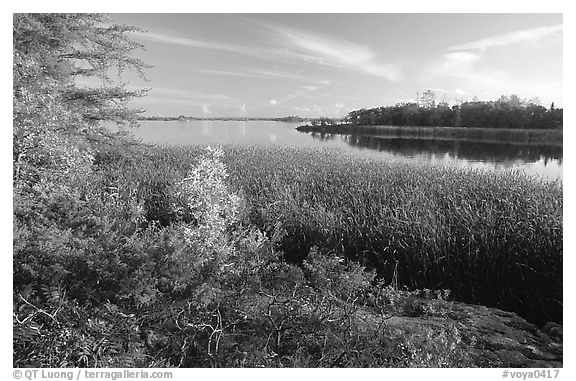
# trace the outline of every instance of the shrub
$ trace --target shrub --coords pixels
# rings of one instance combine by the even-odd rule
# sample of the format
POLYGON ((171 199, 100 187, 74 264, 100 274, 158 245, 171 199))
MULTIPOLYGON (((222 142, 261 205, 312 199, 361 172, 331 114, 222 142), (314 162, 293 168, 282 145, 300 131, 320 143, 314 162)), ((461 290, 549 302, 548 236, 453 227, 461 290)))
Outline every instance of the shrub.
MULTIPOLYGON (((137 151, 111 149, 109 161, 99 152, 83 186, 70 186, 69 196, 59 192, 15 205, 14 244, 14 362, 19 366, 146 366, 216 367, 447 366, 470 366, 460 333, 453 328, 423 332, 431 341, 421 339, 422 332, 408 329, 402 335, 385 325, 391 316, 443 317, 448 308, 445 291, 409 291, 400 289, 407 268, 415 268, 434 259, 418 256, 417 245, 435 246, 423 233, 433 227, 426 209, 418 208, 418 181, 399 172, 393 186, 375 178, 370 165, 360 164, 361 173, 341 172, 321 161, 291 167, 255 165, 259 161, 259 155, 249 151, 241 166, 233 150, 225 156, 220 149, 157 149, 143 146, 137 151), (150 187, 154 179, 162 180, 168 197, 157 209, 167 220, 149 219, 148 207, 156 202, 150 187), (362 247, 386 235, 394 262, 377 260, 377 246, 362 247), (283 249, 301 241, 300 263, 291 263, 283 249), (365 266, 384 266, 398 283, 367 270, 365 266), (415 226, 406 225, 398 217, 403 213, 422 217, 415 226), (390 191, 404 188, 403 197, 390 191), (390 219, 391 205, 399 208, 390 219)), ((417 274, 413 276, 431 280, 437 274, 417 274)), ((302 158, 319 158, 302 151, 302 158)))

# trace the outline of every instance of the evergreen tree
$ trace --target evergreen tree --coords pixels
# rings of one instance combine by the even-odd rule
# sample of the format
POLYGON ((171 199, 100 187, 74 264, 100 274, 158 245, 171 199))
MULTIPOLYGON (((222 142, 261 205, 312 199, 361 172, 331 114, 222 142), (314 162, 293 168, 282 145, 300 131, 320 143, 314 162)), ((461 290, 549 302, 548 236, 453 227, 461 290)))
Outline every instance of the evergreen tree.
POLYGON ((135 126, 137 114, 143 111, 129 108, 129 100, 146 94, 146 90, 136 91, 128 90, 121 79, 124 71, 131 70, 145 78, 143 71, 147 66, 140 60, 132 56, 132 52, 144 46, 129 39, 127 33, 135 31, 134 27, 114 25, 108 17, 98 14, 13 14, 13 149, 15 181, 24 174, 26 168, 30 170, 63 166, 61 161, 69 159, 66 150, 70 147, 77 148, 87 138, 111 135, 100 125, 100 121, 112 121, 125 125, 135 126), (99 83, 97 87, 83 86, 82 83, 99 83))

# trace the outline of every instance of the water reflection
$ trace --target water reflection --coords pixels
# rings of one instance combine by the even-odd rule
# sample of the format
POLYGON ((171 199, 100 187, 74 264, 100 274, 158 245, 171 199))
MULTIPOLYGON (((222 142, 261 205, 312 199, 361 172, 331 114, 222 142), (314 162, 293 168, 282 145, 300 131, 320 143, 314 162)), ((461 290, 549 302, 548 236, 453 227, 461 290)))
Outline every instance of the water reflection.
POLYGON ((300 123, 277 122, 271 121, 142 121, 139 128, 133 131, 134 135, 147 143, 164 144, 172 145, 219 144, 264 145, 271 144, 294 145, 305 145, 313 140, 309 137, 294 130, 300 123))
POLYGON ((546 145, 530 145, 513 143, 461 140, 428 140, 394 136, 343 135, 320 133, 300 133, 295 128, 302 123, 292 123, 269 121, 186 121, 179 122, 146 121, 132 133, 145 142, 171 145, 220 144, 305 146, 319 147, 324 146, 347 150, 364 157, 374 157, 432 163, 440 165, 452 165, 463 167, 498 169, 514 168, 522 170, 529 174, 555 179, 562 179, 562 147, 546 145))
POLYGON ((445 164, 460 164, 464 166, 489 167, 497 169, 506 168, 519 168, 530 174, 540 175, 551 178, 562 178, 562 169, 563 151, 561 146, 538 144, 517 144, 506 142, 501 143, 481 141, 459 140, 440 140, 374 136, 358 135, 354 134, 348 135, 321 133, 310 133, 313 139, 330 144, 340 140, 355 149, 367 149, 389 154, 400 157, 445 164))
MULTIPOLYGON (((542 145, 520 145, 508 143, 496 143, 477 141, 447 140, 433 140, 379 137, 356 135, 345 135, 341 137, 347 144, 356 147, 367 148, 395 153, 409 157, 421 154, 446 154, 451 157, 475 161, 481 161, 504 162, 518 159, 529 162, 534 162, 544 159, 545 161, 556 160, 562 161, 562 147, 542 145)), ((323 140, 332 140, 336 137, 320 137, 311 135, 315 138, 319 138, 323 140)))

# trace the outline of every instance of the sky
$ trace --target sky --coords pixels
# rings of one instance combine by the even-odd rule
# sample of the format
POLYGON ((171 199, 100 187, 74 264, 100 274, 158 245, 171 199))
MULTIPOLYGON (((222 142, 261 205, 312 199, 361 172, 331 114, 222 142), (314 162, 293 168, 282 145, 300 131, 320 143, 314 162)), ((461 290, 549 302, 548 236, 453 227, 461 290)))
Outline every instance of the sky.
POLYGON ((145 44, 146 50, 135 55, 153 67, 146 71, 148 80, 144 81, 134 76, 127 77, 129 87, 151 89, 148 95, 133 104, 146 110, 146 115, 213 117, 226 116, 270 117, 293 115, 305 117, 340 117, 355 109, 377 107, 412 101, 425 90, 434 90, 437 100, 452 104, 473 99, 494 100, 501 95, 516 94, 525 99, 538 98, 545 107, 552 103, 563 106, 562 90, 563 14, 453 14, 328 13, 302 14, 231 14, 227 13, 147 14, 110 14, 115 23, 140 27, 144 31, 131 34, 131 38, 145 44))

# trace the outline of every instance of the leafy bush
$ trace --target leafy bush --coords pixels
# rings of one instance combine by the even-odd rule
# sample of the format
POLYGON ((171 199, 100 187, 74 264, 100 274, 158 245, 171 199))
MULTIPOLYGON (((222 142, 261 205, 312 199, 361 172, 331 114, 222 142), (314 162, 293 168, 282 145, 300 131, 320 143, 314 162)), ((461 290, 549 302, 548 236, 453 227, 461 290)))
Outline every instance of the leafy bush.
MULTIPOLYGON (((229 189, 222 150, 212 149, 193 157, 177 171, 183 174, 179 181, 171 177, 173 202, 168 204, 173 217, 165 227, 155 221, 146 221, 145 206, 150 193, 142 192, 142 177, 115 177, 117 161, 100 160, 89 178, 84 194, 74 193, 63 208, 64 198, 43 199, 31 210, 33 204, 19 204, 16 209, 14 244, 14 366, 87 367, 111 366, 252 367, 407 366, 452 365, 449 350, 460 343, 449 336, 446 348, 438 348, 422 362, 416 349, 405 349, 414 338, 406 339, 387 329, 384 321, 392 315, 402 312, 410 302, 409 297, 378 282, 360 265, 313 248, 301 266, 286 263, 277 249, 289 233, 279 222, 262 230, 248 224, 241 199, 229 189), (111 179, 124 186, 109 188, 111 179)), ((116 156, 127 163, 131 154, 116 156)))

